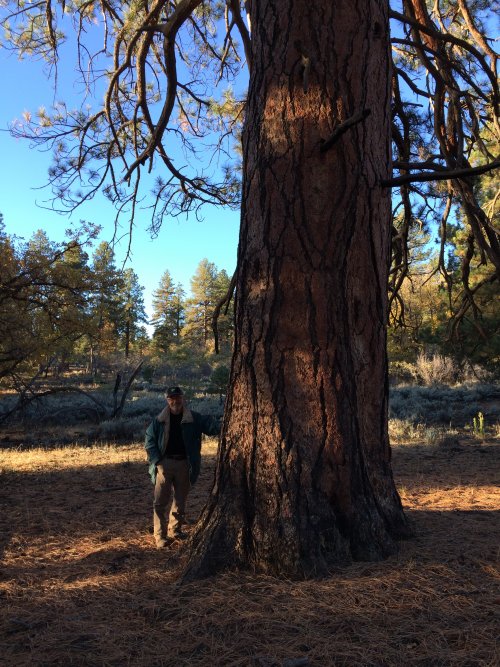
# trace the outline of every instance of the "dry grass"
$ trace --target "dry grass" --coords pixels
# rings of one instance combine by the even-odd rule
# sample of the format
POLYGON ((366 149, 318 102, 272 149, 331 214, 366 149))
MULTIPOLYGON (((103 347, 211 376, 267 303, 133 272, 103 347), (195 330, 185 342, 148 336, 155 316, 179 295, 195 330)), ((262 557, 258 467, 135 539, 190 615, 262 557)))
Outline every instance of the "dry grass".
MULTIPOLYGON (((393 666, 491 666, 500 664, 497 642, 500 598, 498 564, 499 454, 497 442, 447 438, 438 445, 400 444, 394 448, 394 470, 406 510, 415 526, 416 538, 401 544, 400 554, 382 563, 360 563, 332 572, 330 577, 306 582, 284 581, 250 573, 231 572, 201 582, 179 586, 176 579, 184 557, 182 544, 174 544, 169 552, 156 552, 150 532, 152 488, 147 478, 142 445, 1 451, 1 580, 0 664, 4 665, 201 666, 393 666)), ((211 482, 215 451, 214 441, 206 443, 203 473, 190 498, 192 519, 200 511, 211 482)))

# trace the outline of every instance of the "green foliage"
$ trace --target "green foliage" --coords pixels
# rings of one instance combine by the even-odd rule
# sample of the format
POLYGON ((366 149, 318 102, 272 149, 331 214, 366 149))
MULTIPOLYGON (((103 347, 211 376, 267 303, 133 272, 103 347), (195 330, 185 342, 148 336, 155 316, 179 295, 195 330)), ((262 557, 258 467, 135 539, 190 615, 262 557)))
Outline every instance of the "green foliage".
POLYGON ((217 393, 221 396, 226 393, 227 387, 229 383, 230 375, 230 370, 228 366, 224 365, 218 365, 214 370, 211 375, 210 380, 210 384, 208 390, 211 393, 217 393))
POLYGON ((39 229, 26 244, 8 236, 3 226, 0 232, 0 320, 2 331, 0 339, 0 377, 21 377, 24 373, 33 374, 36 370, 45 371, 51 366, 64 363, 85 328, 90 276, 83 247, 90 239, 94 238, 98 229, 83 224, 68 242, 57 244, 50 242, 46 234, 39 229))
POLYGON ((411 249, 409 259, 409 269, 399 288, 398 299, 394 301, 388 330, 388 351, 391 361, 415 363, 419 354, 431 352, 453 359, 456 365, 461 366, 466 362, 498 367, 500 360, 500 305, 498 281, 488 279, 488 268, 482 264, 479 255, 469 266, 469 284, 471 289, 481 286, 475 295, 475 311, 458 320, 453 319, 464 298, 464 290, 461 281, 463 262, 463 247, 466 242, 464 228, 458 224, 449 224, 448 256, 446 262, 446 274, 440 269, 439 254, 423 227, 413 229, 410 235, 411 249))
POLYGON ((153 367, 149 365, 143 367, 142 372, 142 376, 145 381, 149 383, 153 382, 154 374, 154 367, 153 367))
MULTIPOLYGON (((99 72, 107 72, 108 92, 73 110, 60 101, 53 108, 24 113, 24 121, 12 131, 42 147, 54 147, 54 162, 49 174, 58 203, 71 209, 100 190, 123 212, 143 198, 148 187, 152 214, 150 231, 157 232, 165 216, 197 211, 204 203, 234 207, 240 203, 241 126, 245 115, 246 61, 250 63, 248 47, 251 35, 245 26, 244 3, 205 2, 161 3, 152 6, 140 0, 125 3, 3 3, 0 14, 5 45, 24 57, 41 57, 56 66, 66 24, 70 37, 65 57, 73 53, 87 91, 101 91, 99 72), (148 72, 147 81, 139 81, 138 72, 148 72), (166 157, 183 154, 182 162, 166 157), (126 166, 123 180, 115 177, 126 166), (172 50, 157 48, 160 42, 172 50), (154 184, 146 173, 154 172, 154 184)), ((421 351, 435 350, 460 362, 497 363, 500 358, 500 318, 498 292, 498 170, 464 179, 438 180, 393 189, 394 205, 390 297, 392 313, 388 339, 390 359, 413 364, 421 351)), ((392 3, 393 95, 393 165, 400 175, 474 167, 490 162, 498 152, 498 87, 492 70, 497 59, 488 31, 493 25, 493 4, 482 1, 455 4, 447 1, 422 4, 420 20, 428 24, 420 33, 399 14, 400 3, 392 3)), ((208 286, 200 271, 189 302, 182 292, 159 294, 153 321, 154 331, 153 354, 185 359, 194 351, 207 355, 212 349, 211 316, 227 285, 227 276, 210 274, 208 286)), ((146 349, 139 310, 130 321, 119 310, 126 307, 119 295, 105 304, 95 288, 87 352, 97 370, 101 356, 108 353, 119 337, 119 349, 146 349)), ((226 354, 232 346, 232 312, 222 313, 218 321, 220 346, 226 354)), ((41 313, 36 324, 41 332, 51 328, 41 313)), ((202 271, 211 274, 208 259, 202 271)))
MULTIPOLYGON (((230 282, 226 270, 218 271, 214 264, 203 259, 193 279, 194 295, 187 303, 182 286, 173 282, 169 272, 165 270, 154 296, 153 336, 151 340, 144 326, 147 321, 142 288, 133 269, 117 270, 112 247, 106 242, 98 243, 90 259, 84 248, 94 240, 99 230, 84 223, 69 243, 54 244, 41 229, 25 244, 6 234, 4 223, 0 223, 0 380, 22 393, 42 374, 46 380, 49 372, 58 376, 76 367, 81 372, 91 373, 93 383, 112 382, 117 372, 123 375, 145 355, 150 359, 142 377, 149 382, 161 376, 185 375, 188 383, 200 384, 192 379, 202 377, 204 385, 213 368, 211 321, 215 305, 227 292, 230 282), (189 323, 184 317, 189 307, 189 323)), ((221 356, 214 361, 220 365, 226 363, 232 347, 232 315, 230 311, 220 317, 219 331, 223 342, 221 356)))
MULTIPOLYGON (((186 322, 182 334, 192 347, 202 352, 211 352, 213 347, 212 321, 216 305, 227 295, 230 283, 230 279, 224 270, 219 272, 216 266, 205 258, 199 264, 191 281, 191 287, 192 297, 186 302, 186 322)), ((226 314, 222 314, 218 321, 219 335, 226 350, 231 347, 232 337, 232 312, 230 311, 226 314)))
POLYGON ((139 325, 148 323, 147 315, 145 311, 143 294, 144 288, 140 286, 138 276, 132 269, 129 268, 124 271, 121 285, 122 289, 118 296, 121 313, 121 322, 119 329, 121 334, 120 338, 123 343, 126 359, 136 345, 140 347, 144 337, 145 330, 139 325))
POLYGON ((174 284, 170 273, 167 269, 162 276, 158 287, 153 294, 153 315, 151 323, 154 327, 153 340, 154 350, 159 354, 165 354, 181 344, 181 334, 185 319, 185 293, 181 284, 174 284))
POLYGON ((141 286, 135 273, 130 269, 118 271, 115 266, 112 248, 107 244, 102 242, 94 252, 91 266, 84 247, 95 238, 99 229, 83 222, 68 242, 58 244, 51 242, 45 232, 38 230, 26 244, 8 236, 2 223, 0 230, 0 322, 2 333, 0 340, 0 376, 20 386, 29 378, 41 372, 47 373, 50 368, 65 370, 69 363, 81 363, 88 359, 94 373, 98 372, 102 358, 123 349, 126 356, 135 349, 144 351, 148 338, 140 323, 146 322, 141 286))

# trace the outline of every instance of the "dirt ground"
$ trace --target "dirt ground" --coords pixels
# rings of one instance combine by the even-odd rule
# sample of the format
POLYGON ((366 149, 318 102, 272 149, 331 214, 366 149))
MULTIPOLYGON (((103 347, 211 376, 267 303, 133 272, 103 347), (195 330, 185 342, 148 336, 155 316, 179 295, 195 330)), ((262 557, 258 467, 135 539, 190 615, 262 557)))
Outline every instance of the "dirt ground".
MULTIPOLYGON (((0 561, 0 665, 82 665, 152 667, 197 666, 316 667, 341 666, 500 666, 499 636, 500 600, 498 558, 499 554, 500 442, 470 439, 447 440, 439 446, 411 444, 393 447, 394 472, 405 508, 415 528, 415 538, 401 543, 399 554, 381 563, 359 563, 333 571, 328 578, 298 582, 233 571, 201 582, 179 585, 178 577, 186 546, 177 542, 167 552, 155 550, 151 532, 152 487, 147 476, 142 445, 0 450, 0 561)), ((213 475, 215 443, 206 443, 202 475, 190 497, 190 514, 194 521, 206 498, 213 475)))

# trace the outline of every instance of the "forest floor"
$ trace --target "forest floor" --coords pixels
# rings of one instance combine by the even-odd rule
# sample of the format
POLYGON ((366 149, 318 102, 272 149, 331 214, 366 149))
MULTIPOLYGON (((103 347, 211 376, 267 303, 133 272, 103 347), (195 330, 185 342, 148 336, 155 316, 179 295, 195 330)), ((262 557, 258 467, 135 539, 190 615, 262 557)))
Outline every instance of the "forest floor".
MULTIPOLYGON (((483 440, 458 436, 433 444, 415 442, 393 446, 394 475, 407 513, 414 527, 416 537, 401 543, 398 554, 381 563, 359 563, 332 571, 330 577, 305 581, 287 581, 250 573, 231 572, 198 582, 180 585, 178 579, 185 555, 185 543, 175 543, 166 551, 156 551, 151 532, 152 493, 141 443, 90 447, 12 448, 0 450, 0 663, 4 666, 82 665, 150 667, 171 666, 327 667, 332 666, 489 666, 500 665, 499 636, 500 605, 499 574, 500 440, 496 437, 483 440)), ((190 495, 190 518, 195 520, 205 501, 213 476, 216 442, 205 441, 202 476, 190 495)))

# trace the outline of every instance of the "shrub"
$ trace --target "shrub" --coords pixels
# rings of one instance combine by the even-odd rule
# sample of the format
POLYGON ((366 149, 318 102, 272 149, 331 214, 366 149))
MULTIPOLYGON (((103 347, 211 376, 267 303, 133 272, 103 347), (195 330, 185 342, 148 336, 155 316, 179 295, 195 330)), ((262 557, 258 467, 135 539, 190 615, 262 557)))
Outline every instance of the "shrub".
POLYGON ((436 354, 429 356, 424 353, 420 353, 415 364, 417 377, 420 382, 427 386, 447 384, 455 384, 461 376, 460 368, 452 358, 436 354))
POLYGON ((206 414, 216 416, 221 416, 223 411, 223 407, 219 399, 215 398, 206 397, 204 398, 193 398, 189 403, 189 407, 196 411, 198 411, 203 414, 206 414))
POLYGON ((415 424, 420 422, 428 424, 444 423, 462 427, 470 422, 480 409, 487 419, 488 423, 492 423, 500 417, 500 407, 497 402, 500 397, 500 389, 492 385, 475 385, 471 387, 428 387, 418 386, 392 387, 390 391, 389 418, 399 420, 410 420, 415 424))
POLYGON ((97 437, 102 440, 142 440, 149 421, 139 417, 132 419, 121 419, 105 421, 100 424, 96 433, 97 437))
POLYGON ((416 380, 417 374, 415 364, 405 361, 389 361, 389 377, 391 384, 397 385, 405 383, 410 383, 416 380))
POLYGON ((138 396, 134 396, 126 403, 123 415, 126 418, 131 418, 142 417, 148 419, 157 414, 165 407, 165 400, 162 393, 145 392, 138 396))

